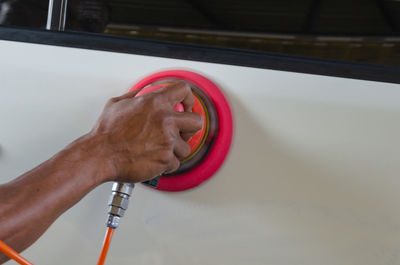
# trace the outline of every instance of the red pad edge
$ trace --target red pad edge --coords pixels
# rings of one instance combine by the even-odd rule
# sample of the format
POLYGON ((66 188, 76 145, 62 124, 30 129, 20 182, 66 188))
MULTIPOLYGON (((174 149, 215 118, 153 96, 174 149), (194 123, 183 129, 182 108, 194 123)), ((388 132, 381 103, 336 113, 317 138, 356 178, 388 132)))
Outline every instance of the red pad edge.
POLYGON ((232 142, 233 134, 233 121, 231 109, 227 100, 217 85, 205 77, 197 73, 185 70, 168 70, 152 74, 144 78, 134 85, 129 91, 140 89, 160 79, 175 78, 188 81, 194 84, 202 90, 209 98, 213 102, 218 118, 218 132, 210 149, 206 157, 203 158, 201 162, 189 171, 178 175, 165 177, 161 176, 157 189, 158 190, 175 192, 190 189, 199 185, 213 176, 222 165, 229 151, 232 142))

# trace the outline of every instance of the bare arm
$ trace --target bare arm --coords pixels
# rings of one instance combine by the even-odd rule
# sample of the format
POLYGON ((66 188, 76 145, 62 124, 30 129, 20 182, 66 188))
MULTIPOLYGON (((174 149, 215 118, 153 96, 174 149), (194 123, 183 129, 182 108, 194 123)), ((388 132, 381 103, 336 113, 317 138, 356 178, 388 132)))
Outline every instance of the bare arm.
MULTIPOLYGON (((64 212, 75 204, 94 188, 102 183, 109 181, 139 182, 148 180, 162 173, 176 170, 179 166, 179 158, 189 154, 190 148, 183 138, 187 139, 188 135, 192 134, 201 128, 202 121, 200 116, 190 112, 193 104, 193 96, 189 87, 185 83, 179 82, 154 92, 137 98, 133 98, 136 92, 131 92, 125 95, 110 100, 92 131, 76 140, 54 156, 37 167, 8 183, 0 185, 0 239, 18 251, 22 251, 29 246, 42 235, 51 224, 64 212), (179 102, 183 102, 185 109, 185 113, 178 113, 173 110, 173 106, 179 102)), ((0 264, 9 259, 0 253, 0 264)))

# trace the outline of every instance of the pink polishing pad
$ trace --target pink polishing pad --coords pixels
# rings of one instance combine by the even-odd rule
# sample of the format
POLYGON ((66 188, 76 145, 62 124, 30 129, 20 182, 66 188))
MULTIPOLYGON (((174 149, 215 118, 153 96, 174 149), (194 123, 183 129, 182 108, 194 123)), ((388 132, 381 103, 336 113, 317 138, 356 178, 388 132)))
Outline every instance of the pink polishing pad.
MULTIPOLYGON (((148 76, 136 83, 130 90, 143 89, 136 96, 142 95, 161 88, 167 84, 147 86, 159 80, 174 78, 184 80, 189 82, 200 88, 213 103, 217 117, 218 129, 214 136, 211 146, 203 159, 189 170, 176 175, 161 176, 157 189, 165 191, 180 191, 192 188, 200 184, 214 175, 217 170, 221 167, 229 151, 231 145, 233 133, 233 123, 231 110, 228 102, 218 87, 213 82, 201 75, 190 71, 180 70, 171 70, 156 73, 148 76)), ((200 131, 188 142, 191 144, 192 150, 200 144, 204 135, 204 125, 201 133, 200 131)), ((204 116, 206 111, 200 103, 196 103, 192 111, 204 116)), ((183 104, 177 104, 174 109, 178 111, 183 111, 183 104)))

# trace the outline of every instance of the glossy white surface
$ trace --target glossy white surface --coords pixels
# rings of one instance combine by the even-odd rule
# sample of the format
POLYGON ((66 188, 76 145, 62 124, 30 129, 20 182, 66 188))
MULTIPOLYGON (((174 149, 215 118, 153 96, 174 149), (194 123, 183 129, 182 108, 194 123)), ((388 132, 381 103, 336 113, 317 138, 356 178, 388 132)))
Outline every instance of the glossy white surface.
MULTIPOLYGON (((0 181, 5 182, 28 170, 49 157, 75 138, 89 130, 109 97, 124 93, 136 80, 155 71, 174 68, 190 69, 204 74, 219 84, 231 102, 235 120, 235 131, 233 147, 227 161, 215 177, 196 189, 180 193, 157 192, 138 185, 128 212, 114 238, 106 264, 168 265, 213 265, 217 264, 276 265, 389 265, 400 264, 400 104, 400 85, 391 84, 187 61, 76 49, 0 41, 0 181)), ((106 204, 110 188, 109 184, 99 187, 59 219, 36 244, 22 254, 38 265, 96 264, 105 229, 106 204)))

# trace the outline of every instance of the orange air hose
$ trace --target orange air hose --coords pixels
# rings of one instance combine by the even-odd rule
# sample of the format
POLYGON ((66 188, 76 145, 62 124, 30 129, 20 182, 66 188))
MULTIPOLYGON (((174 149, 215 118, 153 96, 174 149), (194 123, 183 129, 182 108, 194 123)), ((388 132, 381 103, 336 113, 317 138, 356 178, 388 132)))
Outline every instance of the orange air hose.
MULTIPOLYGON (((33 264, 24 258, 17 252, 10 247, 2 241, 0 239, 0 252, 4 253, 5 255, 14 260, 18 263, 22 265, 33 265, 33 264)), ((100 255, 97 265, 104 265, 108 250, 111 243, 111 240, 115 229, 108 227, 106 233, 100 255)))
POLYGON ((102 265, 106 262, 105 261, 107 254, 111 241, 113 234, 115 229, 111 227, 108 227, 107 229, 103 243, 103 244, 100 255, 97 265, 102 265))
POLYGON ((14 260, 18 263, 22 265, 33 265, 33 264, 24 258, 17 252, 0 240, 0 251, 10 258, 14 260))

